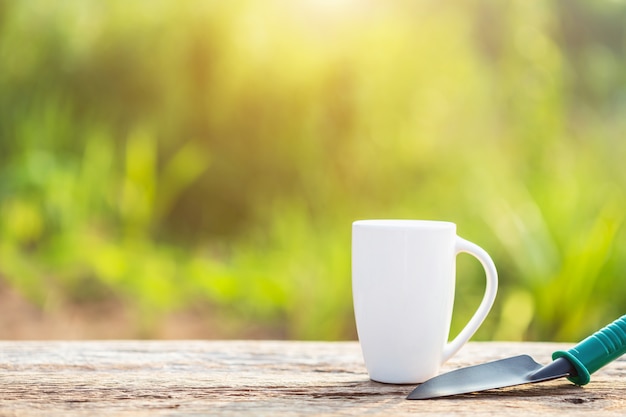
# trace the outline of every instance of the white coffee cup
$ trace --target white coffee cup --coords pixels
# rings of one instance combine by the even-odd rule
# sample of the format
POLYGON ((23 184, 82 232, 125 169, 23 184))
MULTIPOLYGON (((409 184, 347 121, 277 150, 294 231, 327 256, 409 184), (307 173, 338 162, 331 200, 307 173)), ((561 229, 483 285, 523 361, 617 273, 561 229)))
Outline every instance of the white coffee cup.
POLYGON ((417 220, 361 220, 353 223, 352 234, 352 281, 354 308, 358 335, 366 367, 371 380, 388 383, 421 383, 437 374, 442 364, 459 351, 482 324, 494 302, 497 290, 497 271, 491 258, 482 248, 456 235, 456 224, 448 222, 417 220), (465 327, 452 341, 448 342, 453 306, 456 276, 456 255, 462 252, 470 253, 480 261, 486 273, 486 290, 480 305, 465 327))

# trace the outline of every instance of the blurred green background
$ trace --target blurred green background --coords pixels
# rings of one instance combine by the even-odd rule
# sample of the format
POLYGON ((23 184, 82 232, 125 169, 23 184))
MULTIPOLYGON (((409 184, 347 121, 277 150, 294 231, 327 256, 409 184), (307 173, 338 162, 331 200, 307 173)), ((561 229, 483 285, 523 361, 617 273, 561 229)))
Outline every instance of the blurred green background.
MULTIPOLYGON (((0 284, 1 338, 23 338, 20 328, 38 322, 58 330, 44 337, 159 337, 355 339, 350 277, 350 222, 363 218, 423 218, 455 221, 460 235, 483 246, 494 258, 501 280, 497 302, 474 340, 576 340, 625 313, 626 232, 623 226, 626 189, 626 5, 624 1, 429 0, 384 2, 375 0, 135 1, 0 1, 0 284), (107 332, 71 333, 73 322, 103 321, 107 332), (164 325, 191 326, 186 333, 167 333, 164 325)), ((485 281, 478 263, 466 255, 460 256, 453 333, 459 330, 479 303, 485 281)))

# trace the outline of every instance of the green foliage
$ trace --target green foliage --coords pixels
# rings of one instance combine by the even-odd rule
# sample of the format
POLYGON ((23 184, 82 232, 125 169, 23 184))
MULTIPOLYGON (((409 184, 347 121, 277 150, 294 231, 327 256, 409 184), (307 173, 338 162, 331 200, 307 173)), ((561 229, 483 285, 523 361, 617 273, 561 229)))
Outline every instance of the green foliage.
MULTIPOLYGON (((137 312, 138 335, 151 336, 163 314, 202 306, 221 323, 215 337, 242 336, 250 323, 261 323, 272 337, 337 339, 355 337, 350 290, 350 230, 353 219, 390 217, 443 219, 457 222, 460 235, 477 242, 492 254, 500 273, 501 287, 496 305, 476 338, 573 340, 624 313, 623 271, 626 266, 626 240, 623 209, 626 197, 625 147, 625 8, 621 3, 496 1, 402 1, 398 2, 285 0, 224 2, 80 1, 30 1, 0 3, 0 278, 46 309, 115 298, 137 312)), ((482 296, 482 273, 474 261, 461 256, 453 332, 464 324, 482 296)))

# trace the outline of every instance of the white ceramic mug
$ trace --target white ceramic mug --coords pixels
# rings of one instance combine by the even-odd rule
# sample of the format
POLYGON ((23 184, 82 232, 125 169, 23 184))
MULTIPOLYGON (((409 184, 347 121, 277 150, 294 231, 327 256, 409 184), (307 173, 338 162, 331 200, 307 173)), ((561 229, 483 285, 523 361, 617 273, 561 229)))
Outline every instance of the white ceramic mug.
POLYGON ((352 281, 354 306, 357 329, 366 367, 372 380, 388 383, 421 383, 437 374, 441 364, 454 355, 470 338, 483 322, 494 302, 497 290, 497 271, 491 258, 482 248, 456 235, 456 224, 448 222, 416 220, 361 220, 353 223, 352 234, 352 281), (480 305, 463 330, 448 344, 448 339, 452 315, 456 276, 456 255, 461 252, 470 253, 480 261, 486 273, 486 290, 480 305))

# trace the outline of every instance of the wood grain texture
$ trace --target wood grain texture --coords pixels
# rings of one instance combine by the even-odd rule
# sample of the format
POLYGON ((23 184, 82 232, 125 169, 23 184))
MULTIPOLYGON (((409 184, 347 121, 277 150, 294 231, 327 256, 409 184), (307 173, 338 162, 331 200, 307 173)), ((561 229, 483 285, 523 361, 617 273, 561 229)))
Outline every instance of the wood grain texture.
MULTIPOLYGON (((467 416, 493 415, 502 416, 523 414, 548 416, 583 415, 626 416, 626 358, 621 358, 594 374, 591 383, 584 387, 574 386, 565 379, 437 400, 409 401, 404 399, 414 386, 381 384, 369 381, 357 342, 225 341, 129 341, 47 342, 0 342, 0 416, 89 416, 108 415, 131 416, 194 416, 209 415, 232 416, 252 415, 285 416, 415 416, 444 415, 467 416)), ((443 367, 443 371, 525 353, 544 363, 549 363, 551 352, 570 345, 542 343, 487 343, 471 342, 443 367)))

